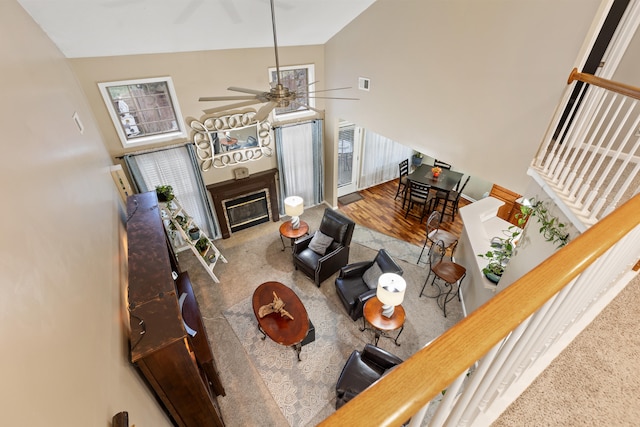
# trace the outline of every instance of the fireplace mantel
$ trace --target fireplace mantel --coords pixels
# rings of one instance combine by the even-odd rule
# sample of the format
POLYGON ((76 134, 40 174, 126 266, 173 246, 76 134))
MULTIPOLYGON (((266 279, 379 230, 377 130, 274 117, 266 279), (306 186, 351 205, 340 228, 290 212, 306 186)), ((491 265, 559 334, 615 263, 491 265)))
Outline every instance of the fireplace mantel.
POLYGON ((225 217, 225 212, 224 201, 263 189, 269 189, 271 213, 270 211, 271 219, 275 222, 279 221, 279 212, 276 182, 275 177, 278 169, 271 169, 266 171, 255 173, 246 178, 235 180, 229 180, 218 183, 207 185, 207 189, 211 195, 215 211, 221 228, 222 238, 228 238, 232 235, 225 217))

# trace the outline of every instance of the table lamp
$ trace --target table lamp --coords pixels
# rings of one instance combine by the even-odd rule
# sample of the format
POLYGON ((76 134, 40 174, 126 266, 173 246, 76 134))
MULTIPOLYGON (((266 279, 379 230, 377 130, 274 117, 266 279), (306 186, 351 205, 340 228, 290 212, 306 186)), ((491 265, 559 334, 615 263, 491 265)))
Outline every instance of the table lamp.
POLYGON ((385 317, 390 318, 394 312, 395 306, 400 305, 403 301, 406 288, 406 282, 400 275, 393 273, 384 273, 379 277, 376 295, 382 304, 382 315, 385 317))
POLYGON ((291 196, 284 199, 285 208, 285 214, 291 217, 292 229, 298 229, 300 225, 300 221, 299 217, 303 212, 303 199, 298 196, 291 196))

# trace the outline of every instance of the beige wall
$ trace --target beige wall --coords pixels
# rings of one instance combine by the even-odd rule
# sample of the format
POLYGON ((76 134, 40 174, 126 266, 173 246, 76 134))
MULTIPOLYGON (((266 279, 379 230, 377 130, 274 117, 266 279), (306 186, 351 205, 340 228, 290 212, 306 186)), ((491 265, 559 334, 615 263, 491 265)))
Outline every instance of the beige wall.
MULTIPOLYGON (((124 151, 100 93, 97 84, 103 82, 163 76, 171 76, 182 113, 185 118, 192 117, 199 118, 204 114, 201 109, 225 105, 220 102, 203 103, 197 100, 203 96, 240 95, 239 93, 227 91, 227 87, 236 86, 266 91, 269 87, 268 68, 275 65, 274 48, 260 48, 163 54, 71 59, 70 62, 90 103, 110 155, 115 156, 121 155, 124 151)), ((315 64, 315 77, 321 87, 324 81, 324 46, 299 47, 279 48, 279 57, 281 66, 304 64, 315 64)), ((204 180, 208 184, 233 178, 232 167, 213 169, 203 174, 204 180)), ((274 156, 244 164, 253 173, 277 167, 274 156)), ((131 151, 150 148, 146 146, 126 150, 131 151)), ((183 142, 188 139, 183 139, 160 145, 183 142)))
POLYGON ((371 92, 353 91, 360 99, 355 107, 350 102, 328 102, 326 118, 328 128, 333 130, 338 119, 345 119, 409 146, 428 155, 439 158, 466 172, 522 193, 528 182, 526 170, 539 145, 601 0, 551 0, 529 1, 501 0, 472 2, 467 0, 378 0, 324 46, 328 88, 346 81, 355 86, 359 76, 371 78, 371 92))
POLYGON ((3 151, 0 163, 0 177, 3 183, 2 236, 0 247, 1 288, 0 329, 2 338, 1 389, 2 424, 16 426, 107 426, 116 412, 128 410, 131 423, 140 426, 161 426, 170 424, 128 360, 127 340, 123 327, 123 299, 126 274, 123 249, 125 240, 118 208, 119 201, 109 170, 110 160, 92 116, 92 112, 67 62, 40 29, 14 0, 0 1, 0 49, 2 53, 2 70, 0 115, 3 151), (80 134, 72 118, 74 111, 78 113, 85 127, 84 134, 80 134))

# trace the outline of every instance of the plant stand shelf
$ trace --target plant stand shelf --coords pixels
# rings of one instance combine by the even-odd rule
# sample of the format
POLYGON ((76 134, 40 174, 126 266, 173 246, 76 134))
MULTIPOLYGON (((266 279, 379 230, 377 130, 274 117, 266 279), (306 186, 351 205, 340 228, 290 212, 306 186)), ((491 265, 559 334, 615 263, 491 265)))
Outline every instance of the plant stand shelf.
POLYGON ((176 252, 186 251, 190 249, 212 278, 216 283, 220 283, 220 281, 213 271, 218 261, 228 262, 211 240, 188 214, 176 198, 171 201, 159 203, 162 219, 169 236, 171 236, 171 242, 176 252), (188 232, 192 227, 198 227, 200 231, 198 239, 191 239, 188 232), (196 245, 199 240, 206 242, 206 249, 201 252, 196 245))

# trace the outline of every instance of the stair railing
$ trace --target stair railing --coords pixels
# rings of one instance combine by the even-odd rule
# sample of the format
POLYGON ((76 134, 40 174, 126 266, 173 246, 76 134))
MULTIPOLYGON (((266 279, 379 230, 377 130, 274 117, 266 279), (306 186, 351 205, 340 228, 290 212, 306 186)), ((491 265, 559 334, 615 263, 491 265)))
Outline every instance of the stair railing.
POLYGON ((428 422, 428 426, 488 425, 531 383, 543 368, 538 364, 558 353, 568 345, 567 337, 574 337, 584 326, 585 318, 602 309, 603 301, 610 301, 636 273, 631 270, 638 261, 640 248, 640 195, 636 195, 508 287, 349 402, 319 425, 326 426, 400 426, 411 417, 411 426, 422 425, 427 412, 435 409, 428 422))
POLYGON ((560 106, 553 121, 529 170, 529 174, 541 185, 550 189, 550 195, 557 194, 557 204, 581 232, 612 211, 621 203, 636 195, 640 186, 640 88, 582 73, 574 69, 569 77, 567 91, 564 97, 566 104, 560 106), (571 101, 567 95, 572 92, 579 81, 580 93, 571 101), (562 113, 571 102, 573 103, 568 115, 563 119, 562 113))

